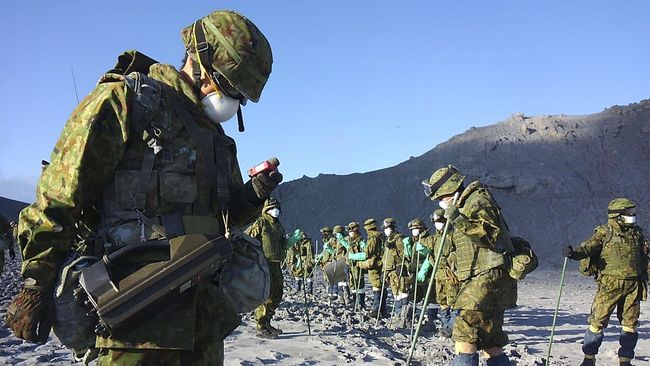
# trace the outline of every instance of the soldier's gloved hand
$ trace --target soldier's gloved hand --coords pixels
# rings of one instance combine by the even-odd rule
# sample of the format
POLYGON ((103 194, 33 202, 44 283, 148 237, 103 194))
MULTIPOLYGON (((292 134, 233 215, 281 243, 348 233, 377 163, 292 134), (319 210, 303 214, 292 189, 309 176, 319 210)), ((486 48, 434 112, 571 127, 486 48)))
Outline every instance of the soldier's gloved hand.
POLYGON ((572 259, 574 259, 574 251, 571 245, 568 245, 562 249, 562 255, 567 258, 572 259))
POLYGON ((256 195, 259 199, 263 200, 269 197, 271 193, 279 184, 283 178, 282 174, 278 171, 275 170, 268 173, 262 172, 258 174, 251 178, 251 183, 254 191, 256 195))
POLYGON ((33 342, 44 343, 48 338, 52 326, 54 315, 54 311, 53 296, 51 292, 35 288, 23 288, 20 291, 8 306, 5 319, 5 323, 10 327, 16 337, 33 342))
POLYGON ((431 265, 430 261, 428 259, 424 261, 424 262, 417 274, 417 281, 420 282, 424 282, 426 279, 427 274, 431 265))
POLYGON ((460 212, 457 207, 453 204, 449 203, 447 208, 445 210, 445 215, 444 213, 445 219, 446 217, 448 221, 454 221, 459 215, 460 217, 460 212))
POLYGON ((339 240, 344 238, 342 234, 340 233, 336 233, 336 236, 335 234, 336 239, 340 239, 339 240))
POLYGON ((431 251, 431 250, 423 245, 419 242, 416 245, 416 251, 420 253, 422 255, 428 255, 431 251))

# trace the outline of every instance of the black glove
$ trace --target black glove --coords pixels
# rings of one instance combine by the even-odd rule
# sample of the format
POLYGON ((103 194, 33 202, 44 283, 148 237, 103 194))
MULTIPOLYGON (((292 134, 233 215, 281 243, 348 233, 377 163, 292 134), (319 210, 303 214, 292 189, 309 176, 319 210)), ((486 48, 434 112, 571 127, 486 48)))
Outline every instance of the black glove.
POLYGON ((53 295, 49 291, 33 288, 23 288, 16 296, 9 305, 6 313, 5 322, 14 333, 16 337, 33 342, 44 343, 48 338, 52 326, 54 315, 53 295))
POLYGON ((562 249, 562 255, 567 258, 572 259, 574 259, 574 251, 571 245, 568 245, 562 249))
POLYGON ((256 195, 260 200, 264 200, 269 197, 271 193, 278 185, 282 181, 283 177, 279 171, 275 170, 268 173, 264 172, 258 174, 251 178, 251 183, 254 191, 256 195))
POLYGON ((16 256, 15 251, 13 245, 14 244, 12 244, 9 249, 9 255, 11 260, 14 260, 16 256))

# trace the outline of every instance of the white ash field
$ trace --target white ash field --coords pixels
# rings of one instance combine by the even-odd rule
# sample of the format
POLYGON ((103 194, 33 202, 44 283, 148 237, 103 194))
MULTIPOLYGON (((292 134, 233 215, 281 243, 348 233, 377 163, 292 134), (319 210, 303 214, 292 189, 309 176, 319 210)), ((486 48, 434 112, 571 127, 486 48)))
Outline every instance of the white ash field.
MULTIPOLYGON (((315 276, 314 297, 311 301, 310 314, 312 336, 308 335, 303 309, 303 294, 294 292, 290 277, 285 276, 285 297, 272 323, 285 332, 273 341, 255 337, 255 324, 251 315, 244 316, 243 324, 225 340, 226 354, 225 365, 354 365, 361 364, 384 365, 401 365, 405 363, 410 345, 410 330, 391 331, 382 320, 378 328, 374 329, 374 320, 360 324, 357 317, 351 318, 341 305, 328 306, 323 282, 319 271, 315 276)), ((548 342, 560 278, 560 271, 538 270, 519 283, 519 307, 506 313, 505 327, 512 343, 505 348, 515 366, 542 365, 547 352, 548 342)), ((551 365, 577 365, 582 358, 581 345, 596 285, 593 279, 579 276, 576 263, 571 263, 568 267, 555 334, 551 365)), ((52 333, 47 343, 42 345, 26 342, 14 337, 2 320, 0 324, 0 365, 74 365, 71 355, 52 333)), ((453 344, 451 340, 424 333, 418 339, 413 365, 448 365, 453 355, 453 344)), ((3 320, 7 306, 19 287, 19 262, 7 260, 5 270, 0 279, 0 314, 3 320)), ((637 366, 650 365, 650 304, 642 301, 640 335, 633 364, 637 366)), ((598 357, 598 365, 618 365, 617 351, 620 326, 613 315, 598 357)))

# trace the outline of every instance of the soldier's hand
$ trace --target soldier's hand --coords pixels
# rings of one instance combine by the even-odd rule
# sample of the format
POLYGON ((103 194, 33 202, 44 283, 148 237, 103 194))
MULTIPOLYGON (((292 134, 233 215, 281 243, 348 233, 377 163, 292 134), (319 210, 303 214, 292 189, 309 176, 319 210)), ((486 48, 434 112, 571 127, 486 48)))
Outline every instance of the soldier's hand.
POLYGON ((264 172, 258 174, 251 178, 251 183, 254 191, 258 198, 263 200, 269 197, 271 193, 279 184, 283 178, 282 174, 278 171, 275 170, 268 173, 264 172))
POLYGON ((33 342, 44 343, 48 337, 53 323, 54 311, 53 298, 50 292, 34 288, 23 288, 16 296, 9 305, 6 313, 5 322, 13 332, 16 337, 33 342))
POLYGON ((571 245, 568 245, 562 249, 562 255, 567 258, 572 259, 573 259, 574 253, 574 251, 571 245))
POLYGON ((445 210, 445 215, 444 213, 445 219, 446 217, 448 221, 454 221, 459 215, 460 217, 460 212, 457 207, 453 204, 450 203, 446 209, 445 210))

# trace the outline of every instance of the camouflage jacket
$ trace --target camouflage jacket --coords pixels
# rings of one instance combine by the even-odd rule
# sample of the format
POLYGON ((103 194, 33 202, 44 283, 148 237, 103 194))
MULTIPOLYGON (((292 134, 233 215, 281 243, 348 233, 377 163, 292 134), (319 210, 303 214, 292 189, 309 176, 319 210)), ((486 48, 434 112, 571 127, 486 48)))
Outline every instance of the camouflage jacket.
POLYGON ((390 236, 385 239, 386 255, 386 261, 385 268, 387 271, 392 270, 397 270, 401 267, 402 263, 408 263, 405 259, 404 250, 404 246, 403 242, 404 236, 400 233, 396 231, 393 231, 390 236))
POLYGON ((452 222, 453 228, 453 240, 456 251, 456 276, 462 281, 493 268, 501 267, 505 262, 504 252, 514 252, 507 226, 495 201, 485 186, 478 182, 472 182, 461 194, 456 204, 461 214, 452 222))
POLYGON ((247 234, 261 241, 265 256, 268 260, 275 261, 282 261, 286 255, 287 245, 287 240, 285 237, 285 231, 279 220, 272 217, 266 213, 263 213, 250 227, 245 230, 247 234))
POLYGON ((310 275, 310 273, 314 267, 314 263, 313 244, 310 238, 306 237, 299 242, 292 246, 287 253, 287 263, 294 277, 301 277, 305 275, 310 275), (307 268, 307 273, 303 272, 307 268))
POLYGON ((373 262, 369 269, 372 270, 381 271, 384 258, 384 245, 383 241, 382 236, 375 228, 371 230, 367 230, 367 234, 368 234, 366 246, 364 250, 367 256, 367 261, 373 262))
MULTIPOLYGON (((242 227, 259 214, 262 202, 251 195, 252 188, 243 182, 236 156, 234 141, 225 135, 221 126, 211 123, 204 113, 191 85, 171 65, 153 64, 147 74, 160 84, 159 102, 148 112, 150 127, 155 129, 161 151, 154 155, 151 173, 141 175, 144 157, 154 151, 143 141, 143 129, 130 113, 134 94, 125 77, 119 74, 106 74, 97 86, 77 107, 67 121, 50 157, 50 165, 42 174, 37 186, 36 201, 20 213, 19 236, 23 257, 22 276, 36 280, 37 285, 47 288, 53 287, 61 266, 73 248, 78 248, 78 228, 88 227, 98 245, 85 246, 91 254, 99 255, 112 245, 127 244, 141 235, 133 204, 137 198, 142 204, 142 214, 152 219, 169 214, 181 214, 186 234, 197 233, 224 233, 223 223, 220 219, 222 208, 213 193, 203 165, 197 158, 197 146, 184 127, 173 108, 174 100, 180 100, 183 108, 190 112, 206 140, 225 141, 225 148, 209 157, 227 164, 230 196, 229 215, 231 224, 242 227), (136 198, 136 187, 143 182, 145 196, 136 198)), ((141 321, 114 333, 112 338, 98 338, 97 347, 138 348, 192 349, 194 345, 197 312, 218 319, 210 331, 224 337, 238 325, 239 318, 212 288, 199 288, 184 292, 141 321), (197 292, 208 293, 198 302, 197 292)), ((156 238, 151 229, 146 228, 146 239, 156 238)))
MULTIPOLYGON (((453 229, 450 224, 442 251, 438 269, 437 270, 435 276, 436 280, 448 279, 453 276, 453 271, 456 267, 455 262, 456 259, 453 229)), ((420 240, 421 244, 429 249, 431 253, 428 258, 432 265, 435 265, 436 256, 440 248, 442 241, 442 232, 436 230, 434 235, 428 237, 420 240)))
POLYGON ((615 219, 609 219, 607 224, 597 227, 592 237, 581 244, 581 246, 575 249, 574 259, 583 259, 589 257, 596 257, 597 261, 596 266, 599 274, 606 275, 621 279, 634 279, 647 273, 648 263, 648 257, 644 250, 647 241, 640 227, 636 225, 630 226, 626 226, 620 225, 615 219))

